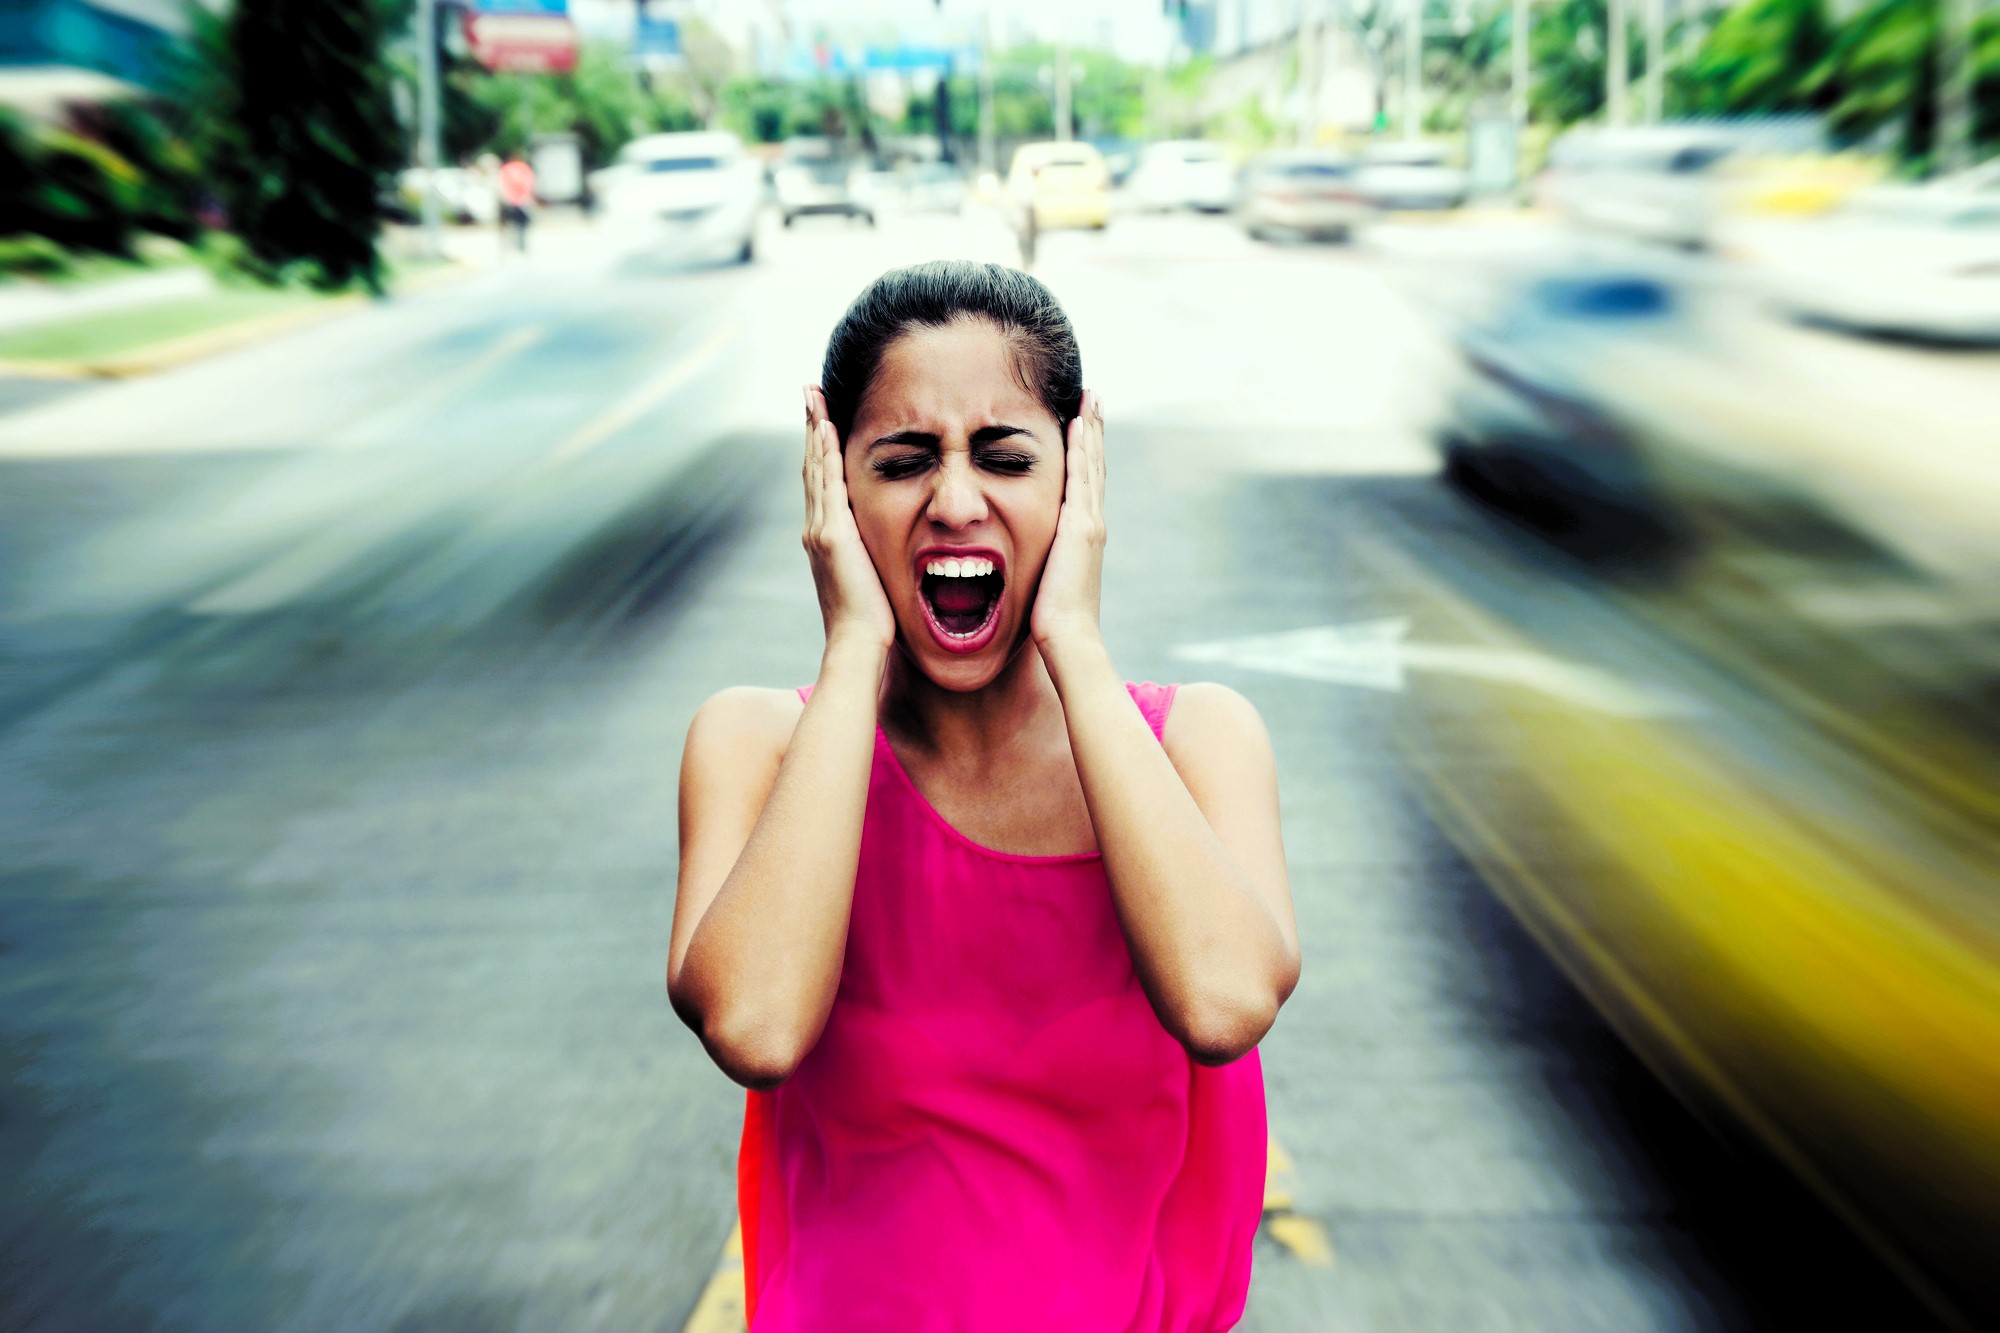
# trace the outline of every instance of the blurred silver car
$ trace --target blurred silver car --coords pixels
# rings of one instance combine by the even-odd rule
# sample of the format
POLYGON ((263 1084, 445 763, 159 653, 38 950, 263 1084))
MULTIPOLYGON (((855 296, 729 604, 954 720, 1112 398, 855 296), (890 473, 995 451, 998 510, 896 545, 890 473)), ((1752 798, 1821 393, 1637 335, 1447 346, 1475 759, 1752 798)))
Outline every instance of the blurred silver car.
POLYGON ((593 175, 592 186, 608 217, 625 222, 646 221, 665 226, 667 244, 680 256, 697 261, 749 263, 754 257, 756 224, 761 204, 761 173, 736 135, 714 131, 649 135, 627 144, 614 165, 593 175))
POLYGON ((1578 228, 1691 249, 1705 247, 1721 207, 1721 167, 1740 147, 1740 139, 1713 127, 1666 126, 1570 130, 1552 146, 1541 186, 1542 201, 1578 228))
POLYGON ((1444 145, 1416 142, 1374 144, 1365 149, 1357 179, 1360 194, 1374 207, 1385 210, 1444 210, 1463 206, 1470 190, 1467 173, 1450 165, 1449 154, 1444 145))
POLYGON ((1281 235, 1345 241, 1371 211, 1356 183, 1357 162, 1346 154, 1325 150, 1304 149, 1267 153, 1253 160, 1245 174, 1242 217, 1248 235, 1260 239, 1281 235))

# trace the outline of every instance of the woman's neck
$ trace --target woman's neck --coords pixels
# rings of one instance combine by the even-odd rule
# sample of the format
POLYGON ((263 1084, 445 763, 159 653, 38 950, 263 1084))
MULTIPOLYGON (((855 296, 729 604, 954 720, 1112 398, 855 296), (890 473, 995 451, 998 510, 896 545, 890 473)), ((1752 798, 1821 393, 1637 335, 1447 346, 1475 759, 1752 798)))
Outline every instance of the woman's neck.
POLYGON ((949 691, 932 682, 900 649, 891 653, 880 702, 883 724, 894 735, 930 752, 965 756, 997 754, 1025 743, 1045 743, 1044 729, 1063 727, 1061 701, 1033 642, 1024 640, 993 682, 974 692, 949 691))

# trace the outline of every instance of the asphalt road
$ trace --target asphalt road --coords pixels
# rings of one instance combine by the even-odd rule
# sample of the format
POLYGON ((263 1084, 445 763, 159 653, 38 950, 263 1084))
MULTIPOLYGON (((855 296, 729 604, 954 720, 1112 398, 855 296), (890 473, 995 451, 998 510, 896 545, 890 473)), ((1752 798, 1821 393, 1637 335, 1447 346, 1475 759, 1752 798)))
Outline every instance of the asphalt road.
MULTIPOLYGON (((817 660, 816 612, 797 543, 796 396, 841 305, 883 266, 935 254, 1008 257, 1006 236, 975 217, 775 231, 754 267, 694 274, 576 235, 517 265, 163 378, 27 400, 0 418, 0 1299, 6 1329, 681 1329, 730 1228, 739 1097, 667 1011, 661 983, 672 887, 676 761, 690 711, 722 685, 805 683, 817 660)), ((1883 1268, 1795 1185, 1713 1141, 1632 1057, 1431 824, 1390 739, 1409 682, 1313 680, 1185 660, 1187 644, 1396 616, 1404 590, 1372 551, 1435 557, 1431 534, 1472 532, 1411 433, 1438 346, 1365 251, 1252 247, 1219 222, 1123 218, 1105 237, 1048 237, 1041 270, 1071 308, 1112 425, 1106 631, 1131 679, 1225 678, 1259 704, 1275 736, 1307 971, 1264 1051, 1274 1131, 1294 1159, 1296 1207, 1327 1227, 1331 1267, 1262 1240, 1247 1329, 1718 1331, 1927 1324, 1883 1268)))

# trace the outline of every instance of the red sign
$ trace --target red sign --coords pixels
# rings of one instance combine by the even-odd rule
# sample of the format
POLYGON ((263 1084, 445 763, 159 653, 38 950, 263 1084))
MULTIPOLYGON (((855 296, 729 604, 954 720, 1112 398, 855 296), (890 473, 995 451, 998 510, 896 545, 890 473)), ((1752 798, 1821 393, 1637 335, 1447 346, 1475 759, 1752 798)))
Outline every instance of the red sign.
POLYGON ((574 68, 579 51, 576 30, 568 17, 545 14, 513 13, 470 13, 465 18, 465 32, 474 59, 490 70, 505 72, 568 72, 574 68))

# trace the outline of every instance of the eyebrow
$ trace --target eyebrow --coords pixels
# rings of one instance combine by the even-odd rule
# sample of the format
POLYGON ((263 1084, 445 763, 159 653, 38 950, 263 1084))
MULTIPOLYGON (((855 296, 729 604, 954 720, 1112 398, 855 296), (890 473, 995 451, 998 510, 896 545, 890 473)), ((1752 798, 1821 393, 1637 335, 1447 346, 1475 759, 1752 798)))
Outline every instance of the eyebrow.
MULTIPOLYGON (((869 450, 882 446, 911 445, 933 449, 939 447, 940 437, 934 433, 912 430, 902 430, 883 436, 870 443, 869 450)), ((1023 427, 1000 424, 980 428, 971 434, 971 444, 975 446, 991 444, 1016 436, 1023 436, 1033 439, 1033 432, 1023 427)))

